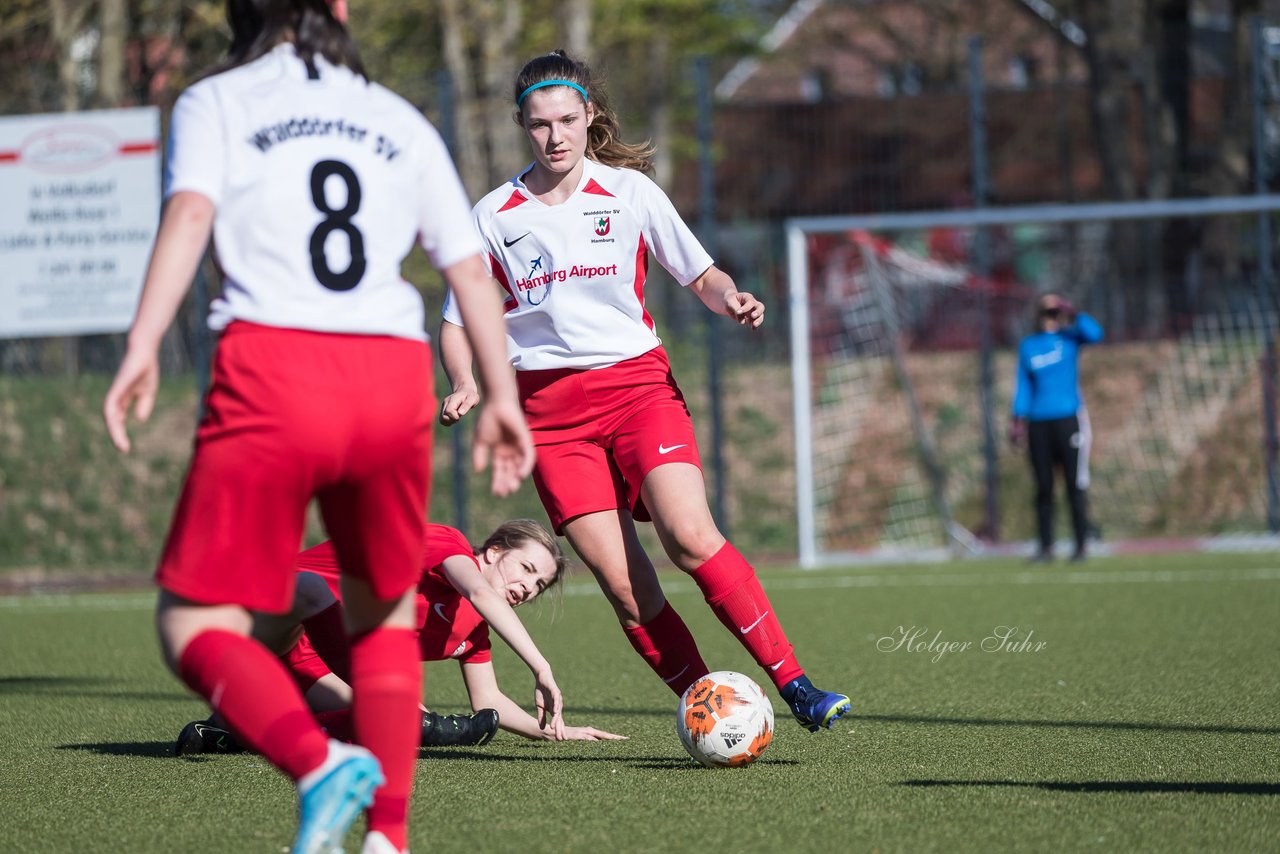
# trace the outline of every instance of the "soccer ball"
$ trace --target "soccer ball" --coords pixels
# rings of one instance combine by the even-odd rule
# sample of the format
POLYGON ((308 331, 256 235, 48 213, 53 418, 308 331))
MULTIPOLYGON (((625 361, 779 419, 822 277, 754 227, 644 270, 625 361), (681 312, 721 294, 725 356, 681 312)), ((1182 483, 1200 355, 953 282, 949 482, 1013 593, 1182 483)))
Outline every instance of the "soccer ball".
POLYGON ((687 752, 701 764, 713 767, 740 767, 754 762, 771 742, 774 728, 774 712, 769 699, 755 682, 743 674, 731 671, 711 672, 694 682, 683 694, 678 704, 677 729, 681 741, 687 752))

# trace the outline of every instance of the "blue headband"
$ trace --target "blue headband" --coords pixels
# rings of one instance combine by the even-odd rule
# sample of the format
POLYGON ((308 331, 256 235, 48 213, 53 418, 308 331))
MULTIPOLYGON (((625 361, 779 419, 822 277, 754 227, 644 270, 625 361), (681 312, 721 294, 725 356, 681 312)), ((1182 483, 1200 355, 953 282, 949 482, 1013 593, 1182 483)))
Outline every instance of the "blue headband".
POLYGON ((523 101, 529 93, 537 89, 550 86, 568 86, 578 91, 585 101, 589 101, 589 96, 585 88, 574 82, 566 80, 547 80, 530 86, 523 91, 517 98, 517 107, 522 106, 523 101))

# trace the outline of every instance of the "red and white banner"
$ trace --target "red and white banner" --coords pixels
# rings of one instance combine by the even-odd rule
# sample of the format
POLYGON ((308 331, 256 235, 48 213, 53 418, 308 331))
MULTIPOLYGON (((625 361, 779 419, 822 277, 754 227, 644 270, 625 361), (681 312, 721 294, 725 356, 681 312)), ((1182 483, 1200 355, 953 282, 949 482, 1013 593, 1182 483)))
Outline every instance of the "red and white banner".
POLYGON ((153 107, 72 113, 0 117, 0 338, 90 334, 125 331, 131 322, 158 222, 160 202, 159 110, 153 107))

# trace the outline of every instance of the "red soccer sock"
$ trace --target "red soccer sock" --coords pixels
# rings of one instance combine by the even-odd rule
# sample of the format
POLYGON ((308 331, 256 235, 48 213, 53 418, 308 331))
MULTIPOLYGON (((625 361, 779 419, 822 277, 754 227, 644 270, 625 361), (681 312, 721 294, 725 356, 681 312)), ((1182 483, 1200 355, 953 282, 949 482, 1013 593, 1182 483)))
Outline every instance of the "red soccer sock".
POLYGON ((329 737, 350 743, 355 741, 355 735, 352 712, 350 708, 324 712, 316 713, 315 718, 317 722, 324 730, 329 737))
POLYGON ((716 616, 743 645, 779 689, 804 673, 798 662, 769 600, 749 562, 727 541, 717 553, 691 573, 716 616))
POLYGON ((708 672, 694 640, 686 625, 668 601, 657 616, 643 625, 632 627, 623 627, 624 632, 633 647, 661 679, 679 698, 689 686, 708 672))
POLYGON ((323 762, 328 752, 328 740, 315 722, 294 682, 278 659, 257 642, 225 630, 213 629, 200 633, 188 643, 180 658, 178 670, 185 683, 208 700, 214 712, 222 718, 241 742, 258 752, 296 781, 323 762))
POLYGON ((341 603, 336 601, 334 604, 310 618, 302 622, 309 641, 322 661, 331 671, 345 682, 350 683, 350 645, 346 634, 341 603))
POLYGON ((381 763, 386 782, 376 792, 368 813, 368 831, 381 831, 399 851, 407 847, 407 813, 421 733, 421 714, 418 707, 422 676, 416 632, 410 629, 380 628, 353 640, 351 644, 352 683, 354 698, 352 713, 357 742, 372 752, 381 763))

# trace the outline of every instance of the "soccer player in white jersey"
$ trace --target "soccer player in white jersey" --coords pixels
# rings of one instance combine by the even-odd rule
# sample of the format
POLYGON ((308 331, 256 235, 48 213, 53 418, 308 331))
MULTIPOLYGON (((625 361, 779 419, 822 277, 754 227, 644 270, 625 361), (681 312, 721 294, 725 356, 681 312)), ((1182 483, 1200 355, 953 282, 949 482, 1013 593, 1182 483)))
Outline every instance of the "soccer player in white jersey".
MULTIPOLYGON (((539 455, 533 478, 556 532, 566 535, 607 595, 633 647, 677 696, 708 671, 688 628, 666 600, 653 567, 637 539, 634 520, 652 521, 671 561, 695 580, 717 617, 753 656, 806 729, 828 727, 851 707, 847 695, 817 690, 807 678, 751 565, 719 532, 709 510, 691 418, 643 300, 649 252, 711 310, 754 330, 763 322, 765 306, 716 267, 661 190, 645 174, 651 149, 624 144, 604 94, 584 65, 559 51, 532 60, 520 71, 514 86, 515 117, 533 147, 534 163, 481 200, 472 211, 494 276, 505 291, 508 349, 539 455)), ((454 423, 478 401, 459 306, 447 301, 440 340, 443 361, 453 389, 442 404, 441 422, 454 423)))
POLYGON ((434 404, 422 301, 399 267, 417 239, 453 290, 481 365, 488 401, 477 427, 477 464, 493 456, 495 493, 512 492, 531 468, 533 451, 503 347, 501 312, 467 214, 469 205, 445 146, 433 128, 407 102, 367 79, 345 25, 345 7, 320 0, 227 0, 233 40, 226 63, 182 93, 173 113, 166 203, 125 356, 103 405, 112 442, 128 452, 127 414, 149 417, 159 379, 157 349, 212 235, 226 287, 209 320, 222 333, 193 457, 158 570, 157 626, 166 659, 180 679, 208 700, 236 734, 297 782, 301 808, 294 852, 339 851, 352 819, 369 805, 368 854, 406 850, 407 808, 418 745, 420 679, 413 601, 425 528, 434 404), (339 560, 350 637, 356 748, 326 739, 279 660, 249 636, 254 612, 281 613, 290 606, 306 505, 315 495, 339 560))

